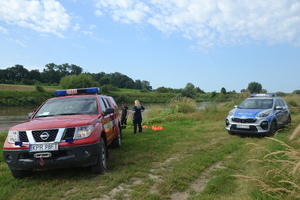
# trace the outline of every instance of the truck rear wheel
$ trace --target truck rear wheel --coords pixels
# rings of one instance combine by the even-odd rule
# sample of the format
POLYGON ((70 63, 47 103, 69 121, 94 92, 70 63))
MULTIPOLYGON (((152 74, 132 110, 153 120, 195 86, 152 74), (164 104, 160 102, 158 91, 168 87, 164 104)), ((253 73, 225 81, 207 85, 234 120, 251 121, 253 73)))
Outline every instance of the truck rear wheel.
POLYGON ((112 142, 111 147, 115 148, 119 148, 121 145, 122 135, 121 128, 118 128, 118 135, 112 142))

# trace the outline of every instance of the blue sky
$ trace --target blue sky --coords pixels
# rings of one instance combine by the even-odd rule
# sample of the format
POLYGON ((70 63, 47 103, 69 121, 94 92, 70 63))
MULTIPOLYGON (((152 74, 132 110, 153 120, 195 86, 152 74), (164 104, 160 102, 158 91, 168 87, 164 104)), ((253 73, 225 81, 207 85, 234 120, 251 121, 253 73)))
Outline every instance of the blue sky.
POLYGON ((119 72, 135 80, 139 79, 149 81, 154 90, 159 87, 184 88, 189 82, 207 92, 220 91, 223 86, 228 91, 246 89, 249 83, 254 81, 259 83, 269 92, 285 92, 289 93, 300 89, 300 0, 242 0, 238 1, 234 0, 58 0, 0 0, 0 69, 5 69, 21 63, 28 70, 37 69, 42 70, 46 64, 53 63, 58 65, 66 63, 78 65, 86 72, 95 73, 101 72, 110 73, 119 72))

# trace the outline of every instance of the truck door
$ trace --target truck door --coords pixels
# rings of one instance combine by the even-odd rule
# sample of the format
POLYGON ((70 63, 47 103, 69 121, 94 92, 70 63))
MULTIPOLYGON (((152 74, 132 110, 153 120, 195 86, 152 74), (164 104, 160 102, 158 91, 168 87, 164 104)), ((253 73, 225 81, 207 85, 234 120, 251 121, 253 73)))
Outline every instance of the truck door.
MULTIPOLYGON (((114 135, 113 133, 114 121, 113 116, 114 118, 114 113, 112 113, 104 115, 102 125, 103 123, 104 130, 106 134, 107 142, 110 143, 113 139, 114 135)), ((105 111, 105 110, 110 107, 109 102, 105 99, 107 98, 101 97, 100 100, 100 104, 103 115, 105 111)))

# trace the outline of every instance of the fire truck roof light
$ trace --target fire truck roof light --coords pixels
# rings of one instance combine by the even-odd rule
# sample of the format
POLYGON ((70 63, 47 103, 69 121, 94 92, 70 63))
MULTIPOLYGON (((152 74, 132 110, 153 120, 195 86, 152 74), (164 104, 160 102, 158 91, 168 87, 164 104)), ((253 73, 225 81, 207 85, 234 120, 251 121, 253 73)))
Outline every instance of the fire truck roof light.
POLYGON ((277 95, 275 94, 251 94, 251 97, 274 97, 277 95))
POLYGON ((59 90, 55 91, 55 94, 58 96, 72 95, 83 94, 97 94, 100 90, 101 89, 94 87, 96 88, 85 88, 75 89, 59 90))

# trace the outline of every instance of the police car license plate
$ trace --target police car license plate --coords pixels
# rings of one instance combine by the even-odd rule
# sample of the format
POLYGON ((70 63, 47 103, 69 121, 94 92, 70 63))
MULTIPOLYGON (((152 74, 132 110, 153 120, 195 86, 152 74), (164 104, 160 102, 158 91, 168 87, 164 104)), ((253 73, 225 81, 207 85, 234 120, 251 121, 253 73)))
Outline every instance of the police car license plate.
POLYGON ((41 144, 31 144, 30 147, 30 152, 45 151, 57 151, 58 149, 58 143, 45 143, 41 144))
POLYGON ((248 125, 237 125, 237 128, 245 129, 249 129, 251 127, 248 125))

